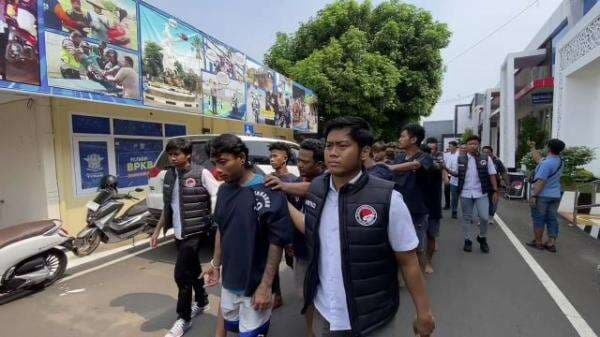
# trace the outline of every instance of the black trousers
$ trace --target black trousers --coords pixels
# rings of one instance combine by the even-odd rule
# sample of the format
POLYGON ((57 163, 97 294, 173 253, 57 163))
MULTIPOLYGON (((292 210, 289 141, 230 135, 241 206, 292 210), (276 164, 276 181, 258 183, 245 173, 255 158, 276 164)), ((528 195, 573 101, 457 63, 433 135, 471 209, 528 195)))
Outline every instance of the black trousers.
POLYGON ((175 240, 176 246, 178 250, 178 254, 174 271, 174 278, 178 288, 178 292, 177 311, 178 317, 187 321, 191 320, 191 314, 192 298, 194 297, 196 302, 201 306, 208 304, 208 296, 204 288, 204 280, 199 278, 202 272, 201 265, 199 258, 199 249, 200 241, 199 237, 192 237, 181 240, 175 240))
POLYGON ((450 184, 448 183, 444 183, 444 208, 446 209, 450 208, 451 201, 450 190, 450 184))

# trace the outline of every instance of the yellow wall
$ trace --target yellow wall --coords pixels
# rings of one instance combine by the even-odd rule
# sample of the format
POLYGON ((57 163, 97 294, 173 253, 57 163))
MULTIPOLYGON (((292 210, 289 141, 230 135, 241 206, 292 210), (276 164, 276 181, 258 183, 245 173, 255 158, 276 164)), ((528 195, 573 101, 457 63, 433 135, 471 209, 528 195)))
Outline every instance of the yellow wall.
MULTIPOLYGON (((92 199, 93 195, 81 196, 75 196, 75 183, 72 142, 70 128, 70 114, 83 114, 167 123, 185 124, 188 134, 201 134, 204 128, 209 128, 211 133, 222 133, 229 132, 239 134, 244 132, 244 122, 212 118, 195 115, 156 110, 71 100, 51 98, 51 110, 53 127, 57 177, 60 199, 60 213, 65 227, 73 236, 85 226, 85 204, 92 199)), ((282 138, 293 140, 293 131, 266 125, 255 125, 255 132, 260 133, 265 137, 282 138)))

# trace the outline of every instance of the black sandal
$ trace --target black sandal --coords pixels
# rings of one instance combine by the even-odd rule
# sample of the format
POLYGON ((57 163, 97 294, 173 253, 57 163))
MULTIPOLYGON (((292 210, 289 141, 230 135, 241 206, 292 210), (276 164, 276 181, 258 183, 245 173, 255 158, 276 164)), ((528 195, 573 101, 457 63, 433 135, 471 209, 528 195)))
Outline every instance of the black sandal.
POLYGON ((557 250, 555 245, 548 245, 546 244, 545 243, 544 248, 550 252, 555 253, 557 253, 557 250))
POLYGON ((533 248, 540 250, 544 250, 545 249, 544 245, 539 243, 535 240, 533 240, 529 242, 526 242, 526 245, 533 248))

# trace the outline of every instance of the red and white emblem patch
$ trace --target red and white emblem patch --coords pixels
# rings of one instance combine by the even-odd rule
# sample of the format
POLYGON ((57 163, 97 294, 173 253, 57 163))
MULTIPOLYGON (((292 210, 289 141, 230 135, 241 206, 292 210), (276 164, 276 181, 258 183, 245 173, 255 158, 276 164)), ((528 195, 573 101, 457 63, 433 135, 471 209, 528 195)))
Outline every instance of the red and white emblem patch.
POLYGON ((187 178, 185 181, 184 185, 187 187, 195 187, 196 185, 196 180, 193 178, 187 178))
POLYGON ((366 205, 360 205, 356 210, 355 215, 355 219, 360 225, 365 226, 371 226, 376 222, 378 215, 376 211, 372 206, 366 205))

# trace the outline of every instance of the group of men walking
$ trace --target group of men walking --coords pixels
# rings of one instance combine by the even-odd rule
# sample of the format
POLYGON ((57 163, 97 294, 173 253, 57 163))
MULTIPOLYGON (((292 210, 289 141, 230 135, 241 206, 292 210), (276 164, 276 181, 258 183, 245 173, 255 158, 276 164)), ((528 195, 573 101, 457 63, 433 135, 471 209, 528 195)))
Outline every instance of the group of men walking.
POLYGON ((179 290, 177 310, 178 318, 167 336, 180 337, 191 327, 192 318, 207 309, 208 301, 204 288, 222 283, 220 309, 215 336, 222 337, 233 331, 245 337, 267 335, 272 310, 283 303, 278 273, 282 256, 293 269, 297 289, 304 302, 301 312, 305 315, 308 337, 377 335, 377 331, 394 318, 399 306, 399 283, 403 283, 412 298, 417 316, 412 327, 420 337, 431 336, 435 325, 422 273, 433 273, 433 259, 442 216, 442 195, 446 194, 445 205, 456 219, 460 199, 465 252, 472 252, 474 211, 479 219, 479 230, 476 239, 483 254, 490 251, 487 235, 488 222, 497 204, 501 182, 498 175, 504 169, 488 147, 480 154, 478 136, 470 137, 461 149, 452 141, 448 153, 440 153, 436 139, 428 138, 424 143, 425 131, 419 124, 402 127, 398 141, 399 152, 391 160, 382 143, 374 144, 374 136, 367 121, 357 117, 343 117, 330 121, 324 132, 325 142, 309 138, 300 144, 297 160, 300 178, 290 174, 286 164, 292 157, 291 149, 284 143, 274 143, 269 147, 274 173, 266 176, 257 173, 250 160, 248 148, 239 137, 228 133, 211 140, 208 151, 223 183, 217 190, 206 187, 215 185, 213 176, 207 169, 191 163, 191 143, 183 139, 170 140, 166 148, 172 165, 165 177, 164 196, 165 208, 151 242, 155 247, 161 231, 173 226, 179 251, 175 269, 175 280, 179 290), (213 258, 203 273, 198 259, 199 240, 196 234, 214 222, 217 226, 213 258), (211 198, 216 195, 216 206, 211 210, 211 198))

